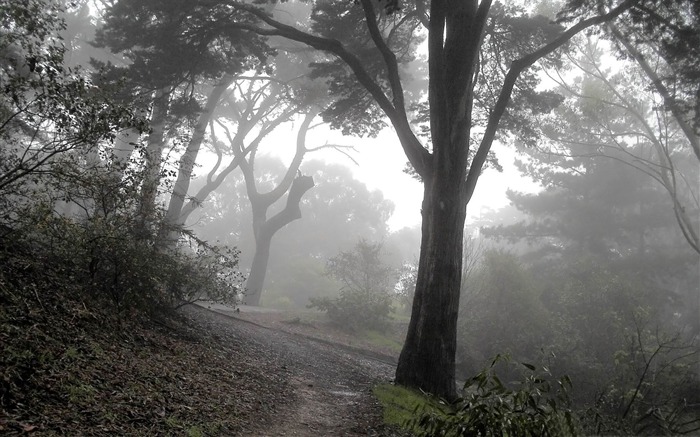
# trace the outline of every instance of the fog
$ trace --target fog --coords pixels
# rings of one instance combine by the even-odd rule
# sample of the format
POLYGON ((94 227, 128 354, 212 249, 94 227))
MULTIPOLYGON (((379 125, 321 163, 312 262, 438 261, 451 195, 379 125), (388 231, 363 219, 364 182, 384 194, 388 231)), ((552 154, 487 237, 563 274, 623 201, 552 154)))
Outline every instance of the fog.
MULTIPOLYGON (((262 9, 278 22, 341 41, 355 59, 279 32, 258 29, 260 16, 245 9, 186 10, 130 1, 100 2, 72 2, 62 14, 67 24, 48 39, 18 37, 2 45, 2 78, 9 92, 2 100, 2 159, 0 181, 2 239, 23 238, 46 245, 54 258, 71 258, 87 282, 102 283, 117 306, 137 295, 135 284, 152 283, 175 307, 199 301, 277 309, 301 320, 307 316, 359 338, 396 345, 392 352, 398 360, 404 339, 431 335, 455 370, 451 381, 466 381, 486 368, 497 372, 506 387, 522 377, 522 367, 542 369, 546 381, 571 379, 570 404, 587 432, 687 432, 700 430, 700 156, 697 147, 697 94, 678 78, 675 106, 658 76, 680 61, 657 54, 645 39, 613 42, 608 34, 582 33, 523 73, 479 163, 477 145, 486 143, 505 71, 526 48, 494 31, 486 36, 470 93, 468 130, 452 160, 465 159, 462 168, 434 165, 445 139, 430 128, 443 125, 428 99, 427 32, 416 14, 377 8, 394 64, 358 36, 361 8, 341 15, 339 2, 268 4, 262 9), (441 322, 441 311, 456 320, 456 345, 447 340, 455 323, 441 322), (434 331, 415 334, 410 323, 424 323, 434 331), (441 179, 442 175, 463 175, 452 184, 441 179), (455 286, 459 289, 446 298, 440 293, 455 286), (404 13, 406 26, 392 14, 404 13)), ((498 5, 493 24, 506 34, 547 36, 561 31, 544 17, 498 5)), ((695 58, 683 71, 700 69, 695 58)))

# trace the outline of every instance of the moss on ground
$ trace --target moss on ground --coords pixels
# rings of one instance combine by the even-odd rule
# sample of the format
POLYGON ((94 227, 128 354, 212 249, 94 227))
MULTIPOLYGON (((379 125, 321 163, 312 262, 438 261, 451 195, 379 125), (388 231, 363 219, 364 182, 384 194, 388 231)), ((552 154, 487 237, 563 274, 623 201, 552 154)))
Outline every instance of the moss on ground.
POLYGON ((399 427, 408 432, 414 432, 418 431, 413 422, 417 415, 425 411, 428 411, 440 414, 448 411, 449 407, 434 398, 414 390, 391 384, 381 384, 373 387, 373 392, 383 407, 384 421, 385 424, 399 427))
POLYGON ((377 346, 383 350, 388 350, 392 352, 396 355, 400 354, 403 344, 395 338, 389 335, 377 331, 369 330, 361 334, 360 337, 364 337, 365 340, 371 344, 377 346))

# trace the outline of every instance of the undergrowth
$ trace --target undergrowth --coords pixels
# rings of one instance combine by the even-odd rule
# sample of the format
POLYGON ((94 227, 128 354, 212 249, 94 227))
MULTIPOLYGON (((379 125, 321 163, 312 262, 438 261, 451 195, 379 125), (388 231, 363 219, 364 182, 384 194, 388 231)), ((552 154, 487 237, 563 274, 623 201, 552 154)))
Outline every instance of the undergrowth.
POLYGON ((260 397, 269 391, 282 390, 280 382, 267 375, 228 343, 219 341, 187 317, 174 313, 147 314, 134 307, 117 312, 109 299, 97 299, 62 269, 60 264, 42 263, 33 250, 21 247, 3 248, 0 252, 0 435, 23 435, 30 432, 42 435, 228 435, 244 433, 245 427, 254 419, 265 420, 259 409, 260 397))

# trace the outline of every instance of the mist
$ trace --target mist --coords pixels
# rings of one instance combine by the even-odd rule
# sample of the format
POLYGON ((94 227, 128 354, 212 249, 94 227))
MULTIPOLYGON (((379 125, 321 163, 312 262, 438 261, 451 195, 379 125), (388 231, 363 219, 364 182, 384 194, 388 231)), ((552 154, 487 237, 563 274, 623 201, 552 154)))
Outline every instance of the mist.
POLYGON ((697 74, 700 69, 698 11, 688 1, 655 3, 639 0, 593 7, 578 3, 505 4, 474 1, 469 13, 434 2, 315 1, 275 3, 35 0, 0 5, 0 80, 5 91, 0 100, 0 337, 2 345, 0 432, 83 433, 88 425, 84 411, 102 411, 95 420, 105 433, 219 435, 283 435, 288 429, 303 435, 333 435, 333 430, 432 435, 468 430, 476 435, 592 435, 681 435, 700 431, 700 159, 697 74), (233 407, 224 402, 226 390, 237 394, 233 407), (120 378, 138 374, 134 387, 120 378), (172 381, 188 381, 185 391, 172 381))

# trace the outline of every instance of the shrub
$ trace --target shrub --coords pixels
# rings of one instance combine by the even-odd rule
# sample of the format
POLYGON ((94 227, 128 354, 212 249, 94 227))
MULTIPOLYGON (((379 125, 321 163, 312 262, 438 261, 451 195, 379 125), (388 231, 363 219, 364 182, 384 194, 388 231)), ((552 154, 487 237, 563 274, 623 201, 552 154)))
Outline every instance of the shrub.
POLYGON ((569 407, 568 392, 572 386, 569 377, 564 377, 552 384, 550 380, 537 373, 534 365, 524 363, 520 365, 525 372, 523 380, 510 387, 502 382, 496 374, 496 364, 502 361, 508 363, 507 359, 497 355, 489 367, 467 381, 464 387, 465 396, 456 402, 453 410, 446 413, 437 412, 433 409, 419 415, 409 426, 418 430, 417 435, 424 436, 562 436, 578 434, 578 426, 569 407))
POLYGON ((387 325, 392 306, 392 302, 389 290, 393 289, 395 277, 394 272, 382 263, 381 256, 382 243, 370 243, 361 239, 351 251, 343 252, 327 261, 326 274, 340 281, 343 285, 338 298, 321 297, 311 298, 308 308, 316 308, 327 313, 334 322, 350 330, 367 329, 384 329, 387 325))
POLYGON ((192 238, 174 249, 166 250, 158 246, 157 238, 153 235, 148 238, 134 228, 135 216, 124 211, 102 216, 97 215, 80 219, 71 219, 55 213, 45 205, 37 204, 25 210, 22 223, 26 227, 17 229, 11 236, 15 242, 31 248, 35 261, 68 277, 80 286, 87 296, 110 303, 119 311, 135 307, 150 311, 172 308, 201 299, 205 299, 234 304, 242 287, 243 277, 238 270, 238 251, 232 248, 211 246, 192 238))

